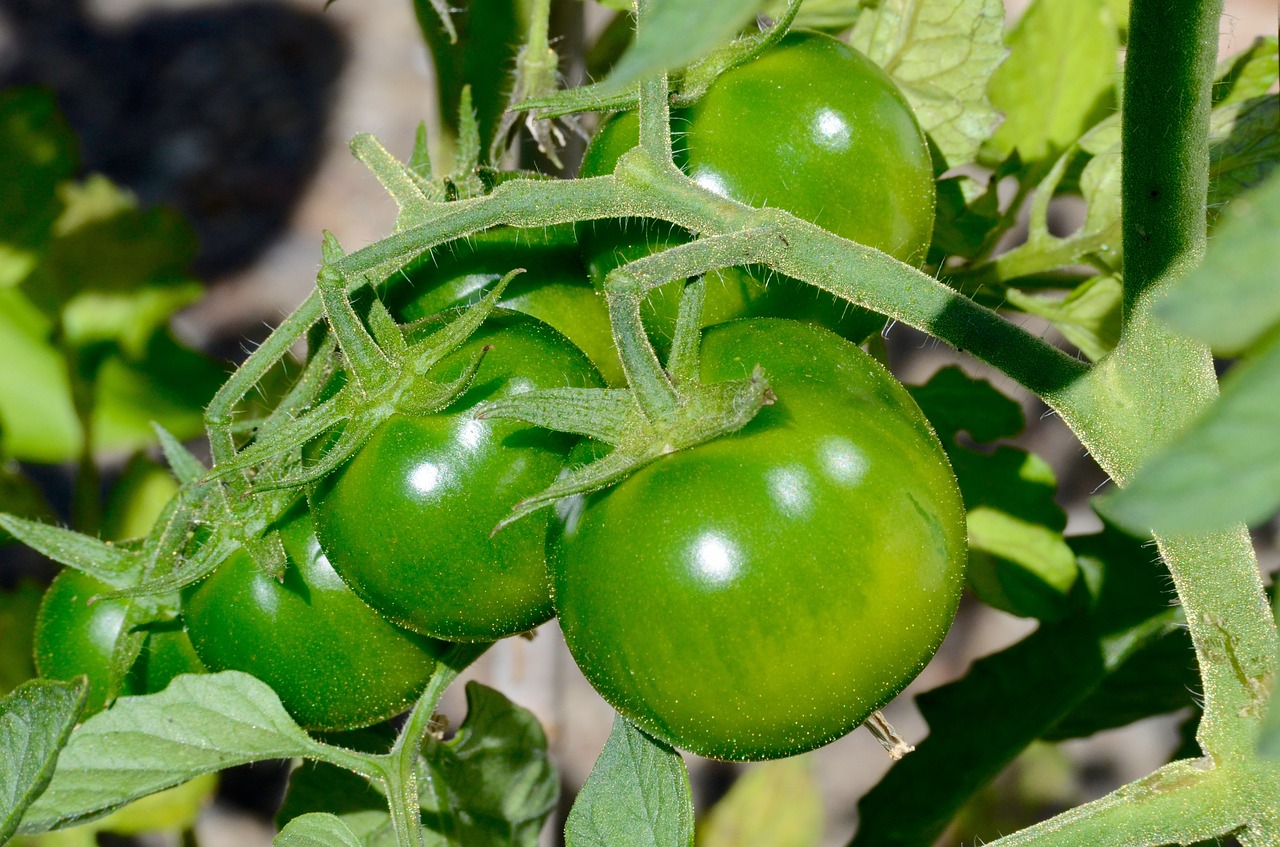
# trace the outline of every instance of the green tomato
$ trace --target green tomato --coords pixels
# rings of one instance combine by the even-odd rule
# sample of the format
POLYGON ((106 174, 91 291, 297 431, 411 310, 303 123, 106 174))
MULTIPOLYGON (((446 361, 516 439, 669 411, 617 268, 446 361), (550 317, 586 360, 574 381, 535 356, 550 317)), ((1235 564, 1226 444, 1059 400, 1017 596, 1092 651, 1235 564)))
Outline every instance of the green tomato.
POLYGON ((541 491, 555 480, 576 438, 507 420, 476 420, 470 411, 478 402, 537 388, 599 386, 599 379, 587 358, 558 332, 526 316, 509 313, 492 316, 469 341, 443 361, 433 376, 450 380, 482 346, 492 345, 471 387, 443 413, 426 416, 397 415, 387 420, 353 458, 315 487, 311 498, 319 537, 335 568, 359 595, 389 619, 420 632, 455 641, 487 641, 530 630, 553 615, 545 567, 546 511, 531 516, 490 537, 491 531, 519 500, 541 491))
MULTIPOLYGON (((44 596, 37 619, 34 640, 35 664, 41 677, 66 681, 85 674, 90 684, 85 716, 103 709, 110 679, 113 655, 125 621, 129 601, 108 599, 89 602, 96 596, 112 592, 114 587, 86 574, 68 568, 56 577, 44 596)), ((142 652, 117 692, 121 695, 146 694, 162 690, 179 673, 205 673, 180 622, 175 620, 147 625, 142 652)))
POLYGON ((303 727, 328 730, 347 729, 376 723, 406 710, 421 692, 447 645, 395 627, 363 603, 336 574, 319 546, 305 502, 299 502, 277 526, 288 558, 283 584, 264 573, 244 550, 234 553, 208 578, 183 590, 184 615, 196 652, 211 671, 239 670, 257 677, 275 689, 286 709, 303 727))
MULTIPOLYGON (((696 182, 715 193, 750 205, 778 207, 851 240, 880 249, 905 262, 919 265, 925 258, 933 227, 935 192, 931 155, 911 108, 892 80, 873 61, 840 40, 815 32, 795 31, 759 58, 723 74, 691 108, 672 113, 675 162, 696 182)), ((859 342, 882 325, 884 319, 786 278, 769 279, 759 268, 733 269, 708 276, 705 325, 748 315, 786 316, 824 324, 859 342)), ((600 221, 580 224, 579 238, 591 278, 599 285, 608 272, 619 265, 688 239, 687 232, 651 221, 600 221)), ((581 176, 611 174, 619 158, 639 142, 636 113, 619 113, 603 123, 586 151, 581 176)), ((678 307, 680 285, 672 284, 656 291, 646 306, 646 319, 657 342, 669 343, 678 307)))
POLYGON ((579 256, 572 225, 535 230, 500 227, 442 245, 407 266, 388 288, 385 303, 399 320, 414 321, 479 301, 502 276, 518 267, 526 271, 510 283, 498 305, 536 318, 556 329, 583 350, 611 386, 625 383, 619 358, 614 346, 606 304, 588 280, 579 256))
POLYGON ((814 749, 849 732, 899 692, 935 654, 954 616, 964 582, 966 539, 962 500, 944 451, 923 415, 900 384, 862 349, 821 328, 781 319, 752 319, 716 326, 705 333, 701 376, 707 381, 743 378, 761 363, 778 397, 741 431, 655 461, 614 487, 570 504, 562 530, 550 540, 555 604, 569 649, 588 680, 620 713, 671 745, 720 760, 773 759, 814 749))

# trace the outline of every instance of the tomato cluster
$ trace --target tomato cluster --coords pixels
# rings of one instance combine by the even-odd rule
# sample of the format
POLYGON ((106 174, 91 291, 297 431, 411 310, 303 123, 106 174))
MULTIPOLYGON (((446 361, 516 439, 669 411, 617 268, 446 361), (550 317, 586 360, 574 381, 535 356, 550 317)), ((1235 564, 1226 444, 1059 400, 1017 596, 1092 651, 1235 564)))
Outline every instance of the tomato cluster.
MULTIPOLYGON (((282 584, 266 576, 243 550, 183 593, 182 665, 154 632, 144 668, 130 677, 125 691, 150 691, 184 668, 241 669, 267 681, 302 725, 329 730, 372 724, 405 708, 425 684, 450 641, 496 641, 558 616, 570 650, 587 678, 618 711, 676 747, 723 759, 768 759, 814 748, 846 733, 901 690, 936 650, 956 610, 965 562, 964 519, 954 477, 935 435, 901 385, 856 344, 884 321, 784 278, 771 279, 757 268, 733 268, 708 277, 701 364, 703 383, 743 379, 762 366, 778 399, 740 431, 655 460, 615 485, 491 532, 515 503, 552 485, 566 467, 599 450, 574 436, 473 413, 478 403, 537 389, 625 384, 600 285, 617 265, 691 236, 652 222, 602 221, 536 231, 500 228, 439 248, 390 282, 384 302, 411 340, 430 336, 516 266, 527 270, 502 294, 501 309, 432 369, 431 378, 449 384, 484 354, 468 388, 437 413, 391 413, 343 464, 311 487, 275 525, 289 561, 282 584)), ((678 164, 698 185, 747 204, 776 206, 908 262, 923 259, 933 222, 933 173, 928 147, 903 96, 874 64, 835 38, 799 31, 760 58, 722 75, 696 105, 673 116, 678 164)), ((123 618, 109 601, 87 608, 81 599, 106 590, 68 572, 50 590, 39 635, 42 674, 105 676, 111 657, 88 633, 114 643, 123 618)), ((583 176, 606 174, 637 139, 637 118, 625 113, 605 120, 585 156, 583 176)), ((643 314, 656 347, 669 343, 682 284, 674 282, 649 296, 643 314)), ((315 440, 303 453, 315 461, 334 441, 315 440)))

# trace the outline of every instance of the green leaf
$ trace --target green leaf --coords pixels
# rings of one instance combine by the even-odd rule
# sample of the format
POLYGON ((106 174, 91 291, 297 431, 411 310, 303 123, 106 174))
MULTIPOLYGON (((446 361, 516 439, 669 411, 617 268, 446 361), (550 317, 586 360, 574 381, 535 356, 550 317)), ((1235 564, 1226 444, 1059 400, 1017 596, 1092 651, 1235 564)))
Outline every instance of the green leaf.
POLYGON ((1210 180, 1209 205, 1210 227, 1215 226, 1217 217, 1226 205, 1243 192, 1261 184, 1280 162, 1280 95, 1272 94, 1241 101, 1233 102, 1210 112, 1210 180))
POLYGON ((699 824, 697 843, 700 847, 817 847, 821 843, 824 817, 821 791, 809 759, 804 756, 753 765, 733 785, 725 796, 711 808, 699 824))
POLYGON ((1280 411, 1280 333, 1273 333, 1269 346, 1234 367, 1223 381, 1221 397, 1166 448, 1143 464, 1127 488, 1105 498, 1103 508, 1110 518, 1131 527, 1166 533, 1192 533, 1224 528, 1237 522, 1256 523, 1270 516, 1280 505, 1280 411))
POLYGON ((140 797, 174 786, 200 775, 248 762, 317 754, 317 747, 285 712, 277 696, 267 685, 246 674, 231 671, 215 674, 178 676, 164 691, 152 695, 120 698, 112 708, 89 719, 74 733, 59 759, 57 770, 45 793, 30 807, 21 827, 21 832, 40 832, 102 815, 140 797))
MULTIPOLYGON (((324 812, 335 815, 365 841, 367 836, 376 842, 379 837, 389 838, 389 844, 395 844, 387 800, 367 778, 327 762, 299 762, 291 773, 285 797, 275 819, 276 826, 283 829, 294 819, 313 813, 324 812)), ((322 734, 321 740, 329 744, 366 753, 383 754, 390 750, 396 740, 397 730, 388 722, 373 726, 344 732, 322 734)))
POLYGON ((985 185, 968 175, 958 175, 939 180, 937 184, 937 204, 930 261, 940 264, 953 255, 971 259, 980 254, 993 230, 1002 223, 997 187, 999 179, 998 174, 990 176, 985 185))
POLYGON ((59 183, 73 176, 79 166, 76 139, 58 110, 54 94, 48 90, 25 88, 0 93, 0 289, 21 283, 37 263, 40 251, 48 241, 49 229, 62 209, 54 191, 59 183))
POLYGON ((1274 265, 1276 259, 1275 240, 1280 228, 1280 174, 1275 174, 1256 190, 1237 199, 1225 213, 1203 263, 1180 282, 1157 308, 1157 313, 1181 333, 1208 342, 1219 355, 1240 355, 1280 322, 1280 287, 1274 265))
POLYGON ((1072 609, 1071 593, 1079 572, 1074 557, 1061 535, 1066 523, 1065 514, 1055 502, 1056 480, 1050 467, 1036 455, 1004 445, 988 453, 970 449, 956 436, 967 431, 974 441, 986 442, 1019 434, 1024 424, 1021 407, 984 380, 973 379, 954 366, 939 370, 925 385, 907 387, 943 442, 960 486, 967 512, 970 558, 968 577, 971 588, 987 604, 1014 614, 1055 621, 1072 609))
POLYGON ((574 803, 566 823, 566 847, 693 847, 694 817, 687 771, 678 753, 648 736, 619 716, 604 749, 574 803))
POLYGON ((1106 0, 1072 0, 1069 4, 1052 0, 1036 0, 1027 10, 1008 34, 1009 58, 993 73, 987 90, 993 106, 1004 113, 1005 119, 984 150, 984 159, 1003 162, 1015 149, 1029 169, 1023 179, 1037 179, 1036 173, 1068 149, 1085 131, 1114 110, 1119 42, 1106 0))
POLYGON ((1257 36, 1246 50, 1220 62, 1215 77, 1212 99, 1214 107, 1265 95, 1280 76, 1280 59, 1277 52, 1280 47, 1280 42, 1275 35, 1257 36))
POLYGON ((313 813, 294 818, 276 837, 272 843, 278 847, 361 847, 361 842, 344 822, 332 814, 313 813))
MULTIPOLYGON (((917 703, 930 732, 914 753, 901 760, 860 803, 856 847, 922 847, 936 842, 958 811, 1037 738, 1049 732, 1141 648, 1178 627, 1177 613, 1169 608, 1168 575, 1143 542, 1108 527, 1102 534, 1072 540, 1080 559, 1096 564, 1098 590, 1091 602, 1060 623, 1042 624, 1036 632, 1013 646, 976 662, 965 678, 917 696, 917 703)), ((969 844, 968 833, 959 832, 955 839, 969 844)))
POLYGON ((1111 275, 1101 275, 1090 279, 1080 285, 1063 298, 1029 294, 1014 288, 1006 289, 1008 302, 1024 312, 1046 318, 1073 344, 1092 361, 1098 361, 1113 349, 1119 341, 1121 332, 1123 287, 1119 278, 1111 275))
POLYGON ((499 692, 472 681, 465 686, 469 711, 455 738, 443 744, 429 739, 423 753, 436 791, 424 790, 422 800, 428 828, 456 838, 459 844, 478 847, 496 843, 513 847, 537 847, 539 833, 558 802, 559 782, 547 752, 547 739, 540 723, 532 713, 514 704, 499 692))
POLYGON ((957 366, 952 365, 939 369, 926 384, 906 386, 908 391, 929 420, 941 440, 951 443, 959 432, 966 431, 976 442, 989 442, 1018 435, 1024 427, 1024 417, 1020 405, 1000 392, 988 381, 970 377, 957 366))
POLYGON ((986 97, 988 81, 1007 53, 1003 39, 1004 12, 1001 0, 938 0, 923 4, 910 0, 885 0, 864 12, 853 30, 851 43, 874 60, 895 79, 914 108, 921 126, 931 137, 948 168, 974 161, 981 143, 989 137, 999 121, 999 114, 986 97))
POLYGON ((24 682, 36 676, 33 660, 33 640, 35 623, 44 589, 32 580, 23 580, 10 590, 0 591, 0 696, 7 694, 24 682))
POLYGON ((0 426, 4 428, 6 451, 13 458, 29 461, 53 463, 74 458, 78 453, 82 433, 72 404, 65 361, 51 343, 52 324, 19 290, 0 288, 0 360, 8 365, 0 369, 0 426))
POLYGON ((648 10, 633 42, 620 58, 600 88, 601 95, 622 93, 634 83, 658 73, 682 68, 730 41, 751 23, 754 15, 765 6, 767 0, 648 0, 648 10))
POLYGON ((87 695, 87 681, 82 677, 72 682, 33 680, 27 682, 0 701, 0 844, 4 843, 14 834, 23 815, 50 782, 59 753, 64 747, 82 709, 87 695))
MULTIPOLYGON (((1258 748, 1261 755, 1280 760, 1280 679, 1277 679, 1271 695, 1270 702, 1260 735, 1258 748)), ((1278 624, 1280 622, 1280 579, 1272 584, 1274 614, 1278 624)))

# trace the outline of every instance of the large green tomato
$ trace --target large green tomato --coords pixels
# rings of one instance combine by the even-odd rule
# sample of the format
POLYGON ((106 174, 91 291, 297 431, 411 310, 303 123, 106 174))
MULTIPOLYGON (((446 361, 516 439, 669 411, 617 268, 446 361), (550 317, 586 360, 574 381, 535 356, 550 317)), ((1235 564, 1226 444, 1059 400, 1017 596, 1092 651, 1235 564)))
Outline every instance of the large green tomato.
POLYGON ((282 584, 261 571, 247 553, 239 551, 223 562, 210 577, 183 590, 184 616, 197 654, 212 671, 239 670, 260 678, 275 690, 287 710, 305 727, 315 729, 346 729, 376 723, 406 710, 421 692, 447 645, 395 627, 363 603, 338 576, 319 547, 305 503, 300 501, 282 520, 278 528, 289 561, 282 584))
MULTIPOLYGON (((716 193, 751 205, 779 207, 844 237, 884 251, 905 262, 919 265, 925 258, 934 222, 935 190, 930 152, 911 108, 891 79, 872 61, 842 41, 816 32, 795 31, 759 58, 723 74, 691 108, 672 113, 675 161, 695 182, 716 193)), ((883 319, 786 278, 769 279, 758 269, 736 269, 709 276, 704 321, 707 325, 746 315, 776 315, 820 322, 859 342, 883 324, 883 319)), ((618 265, 687 239, 685 232, 657 222, 596 221, 580 225, 579 237, 590 275, 597 284, 618 265)), ((620 156, 638 143, 638 120, 635 113, 620 113, 603 122, 585 153, 581 176, 611 174, 620 156)), ((677 312, 680 286, 672 284, 652 294, 644 317, 660 344, 669 339, 677 312)))
POLYGON ((674 746, 713 758, 758 761, 813 749, 849 732, 904 688, 936 651, 955 614, 964 580, 966 537, 962 500, 943 449, 917 406, 888 372, 861 349, 824 329, 781 319, 750 319, 716 326, 704 334, 702 377, 706 381, 742 378, 761 363, 778 397, 740 432, 657 460, 615 486, 576 503, 551 543, 555 604, 569 649, 588 680, 620 713, 674 746))
MULTIPOLYGON (((56 577, 43 598, 34 634, 34 656, 38 672, 43 678, 67 680, 83 674, 90 681, 85 716, 103 709, 115 646, 125 621, 129 601, 106 599, 90 603, 93 597, 113 592, 112 586, 83 573, 68 568, 56 577)), ((141 654, 119 689, 120 696, 159 692, 179 673, 205 672, 180 621, 148 624, 141 654)))
POLYGON ((620 361, 614 346, 606 304, 588 280, 580 258, 572 225, 535 230, 500 227, 441 245, 412 263, 390 281, 384 301, 398 319, 412 321, 429 317, 447 309, 477 303, 502 276, 518 267, 526 271, 511 282, 498 305, 536 318, 553 327, 584 351, 611 386, 625 383, 620 361))
POLYGON ((387 420, 353 458, 318 484, 311 497, 319 538, 338 572, 367 603, 398 624, 453 641, 489 641, 531 629, 553 615, 545 567, 546 510, 490 536, 492 529, 518 501, 540 491, 555 481, 576 438, 507 420, 476 420, 471 411, 478 402, 532 389, 600 386, 599 377, 585 356, 556 331, 526 315, 496 314, 465 344, 438 365, 433 377, 449 381, 482 346, 492 345, 470 389, 442 413, 426 416, 397 415, 387 420))

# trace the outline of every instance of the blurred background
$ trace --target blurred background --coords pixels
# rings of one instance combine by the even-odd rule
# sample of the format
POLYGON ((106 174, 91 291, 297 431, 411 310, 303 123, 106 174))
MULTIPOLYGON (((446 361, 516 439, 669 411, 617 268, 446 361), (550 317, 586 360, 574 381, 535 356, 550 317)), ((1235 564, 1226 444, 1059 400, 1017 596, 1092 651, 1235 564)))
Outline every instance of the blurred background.
MULTIPOLYGON (((321 230, 331 230, 350 251, 390 233, 396 206, 346 147, 356 132, 373 132, 396 157, 407 157, 418 121, 439 128, 432 66, 409 0, 275 0, 0 0, 0 90, 25 84, 50 87, 78 140, 83 173, 101 173, 136 196, 140 209, 159 204, 176 209, 190 226, 187 251, 171 258, 204 287, 177 304, 170 324, 176 344, 197 354, 213 385, 314 287, 321 230)), ((1180 745, 1189 709, 1076 741, 1031 747, 966 814, 966 830, 992 837, 1109 791, 1162 765, 1180 745)), ((592 765, 610 729, 613 712, 579 675, 552 622, 531 640, 507 639, 466 674, 496 687, 543 719, 562 778, 564 812, 592 765)), ((855 827, 855 803, 892 764, 871 734, 861 730, 791 765, 751 766, 789 768, 779 782, 808 799, 824 845, 844 844, 855 827)), ((1087 504, 1108 482, 1067 429, 1021 388, 971 359, 957 357, 966 372, 985 377, 1022 404, 1029 426, 1016 443, 1046 459, 1057 476, 1070 534, 1092 531, 1100 525, 1087 504)), ((885 712, 908 742, 918 742, 928 731, 910 696, 962 676, 971 662, 1023 638, 1035 624, 967 600, 945 645, 923 674, 885 712)), ((271 843, 271 815, 283 791, 286 763, 229 771, 195 827, 202 847, 252 847, 271 843)), ((35 422, 41 411, 3 407, 11 448, 54 516, 67 520, 76 498, 76 463, 71 451, 33 441, 30 451, 16 449, 24 421, 35 422)), ((903 382, 920 383, 957 356, 909 327, 894 326, 886 336, 893 365, 903 382)), ((1275 0, 1227 0, 1219 47, 1224 56, 1277 29, 1275 0)), ((20 546, 0 546, 0 589, 47 582, 57 570, 20 546)), ((699 810, 723 795, 746 768, 689 758, 699 810)), ((126 409, 94 484, 107 488, 129 471, 130 447, 140 442, 126 409)), ((24 619, 13 604, 0 608, 0 638, 19 641, 24 619)), ((1257 532, 1264 572, 1278 568, 1274 524, 1257 532)), ((456 728, 466 710, 456 685, 442 709, 456 728)), ((603 27, 610 13, 589 5, 584 24, 586 38, 603 27)), ((1065 229, 1080 211, 1066 203, 1054 209, 1065 229)), ((575 23, 561 32, 562 46, 585 37, 575 23)), ((147 844, 177 843, 175 834, 137 836, 147 844)), ((180 431, 195 435, 190 418, 170 409, 180 431)), ((543 843, 556 844, 563 820, 552 820, 543 843)), ((165 374, 158 372, 144 392, 163 392, 165 374)), ((583 79, 583 67, 563 68, 571 85, 583 79)), ((1006 2, 1012 21, 1026 3, 1006 2)), ((127 843, 122 837, 102 835, 100 843, 127 843)), ((155 411, 142 401, 137 416, 155 411)), ((1021 316, 1032 329, 1052 331, 1021 316)), ((109 503, 102 526, 113 520, 109 503)))

